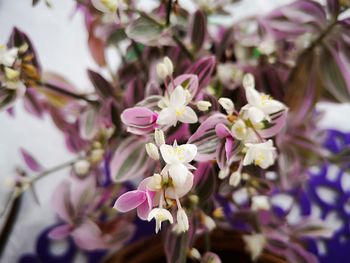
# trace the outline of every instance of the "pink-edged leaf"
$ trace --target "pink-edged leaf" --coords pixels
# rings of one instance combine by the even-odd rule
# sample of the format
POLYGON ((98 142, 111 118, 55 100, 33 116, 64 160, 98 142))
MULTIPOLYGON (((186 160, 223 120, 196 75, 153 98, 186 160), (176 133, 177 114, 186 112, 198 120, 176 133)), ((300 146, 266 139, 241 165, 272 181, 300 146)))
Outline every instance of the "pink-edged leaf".
POLYGON ((223 123, 220 123, 216 125, 215 128, 216 133, 220 139, 221 138, 232 137, 231 133, 227 126, 223 123))
POLYGON ((103 41, 95 36, 94 36, 93 32, 90 32, 88 39, 88 46, 91 54, 96 63, 100 66, 104 66, 106 63, 104 51, 105 49, 105 45, 104 41, 103 41))
POLYGON ((127 107, 134 106, 137 102, 141 101, 144 97, 145 91, 144 83, 138 78, 134 78, 125 85, 124 98, 124 105, 127 107))
POLYGON ((334 233, 334 229, 333 229, 325 224, 325 222, 319 219, 307 218, 305 218, 302 220, 296 225, 292 227, 293 231, 292 230, 293 235, 294 235, 299 238, 330 238, 332 237, 334 233))
POLYGON ((90 220, 87 220, 84 222, 71 233, 71 235, 73 238, 76 244, 81 248, 87 250, 92 250, 104 248, 108 245, 106 243, 103 239, 103 237, 100 229, 94 222, 90 220))
POLYGON ((169 90, 171 91, 174 89, 174 85, 176 86, 181 85, 183 88, 188 90, 193 97, 197 94, 198 86, 198 78, 196 75, 192 74, 184 74, 179 76, 174 79, 174 84, 172 82, 169 86, 169 90))
POLYGON ((156 95, 152 95, 147 97, 146 98, 138 103, 137 103, 136 107, 143 107, 147 108, 151 110, 157 110, 159 109, 158 104, 159 100, 163 98, 162 96, 156 95))
POLYGON ((230 165, 234 162, 239 160, 240 159, 240 155, 239 154, 243 146, 244 145, 240 142, 242 141, 232 139, 232 137, 228 137, 225 139, 221 140, 219 144, 218 145, 216 152, 216 160, 220 169, 224 169, 226 167, 230 165))
POLYGON ((198 180, 196 187, 196 193, 199 197, 200 203, 205 203, 208 199, 212 197, 215 191, 217 183, 217 173, 216 173, 212 163, 210 162, 206 162, 204 163, 200 163, 197 168, 201 171, 196 171, 194 177, 197 182, 198 180), (202 172, 202 174, 198 173, 202 172))
POLYGON ((38 92, 35 89, 31 88, 27 88, 26 93, 26 95, 23 100, 25 109, 30 113, 36 116, 37 117, 41 118, 43 115, 44 110, 44 106, 42 102, 40 101, 38 92))
POLYGON ((157 118, 157 114, 149 109, 145 107, 135 107, 124 110, 123 113, 122 111, 121 118, 122 122, 127 126, 127 131, 138 135, 146 134, 154 131, 154 130, 157 126, 156 122, 157 118))
POLYGON ((284 255, 286 259, 287 257, 289 261, 289 262, 308 263, 317 263, 319 262, 316 256, 312 254, 312 253, 308 251, 300 245, 295 243, 290 243, 288 251, 287 249, 284 255))
POLYGON ((52 197, 51 201, 52 205, 59 217, 65 221, 70 224, 74 224, 72 219, 74 213, 72 204, 70 198, 71 198, 70 191, 70 185, 68 181, 62 181, 55 190, 52 197))
POLYGON ((99 128, 98 125, 98 113, 96 108, 90 108, 82 113, 80 120, 80 134, 83 139, 87 140, 91 140, 97 133, 99 128))
POLYGON ((115 182, 120 182, 133 179, 141 176, 145 173, 148 164, 150 160, 145 150, 146 139, 139 137, 132 136, 123 140, 116 150, 112 158, 110 163, 111 173, 114 178, 115 182))
POLYGON ((270 115, 271 119, 271 122, 267 128, 260 130, 259 131, 260 136, 264 138, 269 138, 274 136, 280 132, 280 130, 284 128, 286 124, 288 113, 288 111, 287 110, 283 110, 283 111, 273 114, 270 115))
POLYGON ((214 56, 208 56, 200 59, 191 66, 185 73, 194 74, 198 76, 198 85, 199 89, 205 88, 210 82, 212 77, 212 75, 216 65, 216 60, 214 56))
POLYGON ((206 161, 211 160, 215 158, 216 149, 220 139, 217 135, 215 129, 216 125, 220 123, 227 123, 226 116, 220 113, 215 113, 215 114, 206 119, 199 127, 195 133, 189 138, 188 142, 196 145, 198 149, 198 152, 195 160, 200 161, 206 161))
POLYGON ((54 228, 48 233, 49 238, 56 240, 64 239, 64 238, 68 237, 71 232, 72 228, 69 224, 63 224, 65 225, 61 225, 54 228))
POLYGON ((118 198, 115 203, 114 206, 115 209, 121 212, 127 212, 139 206, 144 202, 147 200, 145 191, 135 190, 134 191, 130 191, 125 193, 118 198))
POLYGON ((96 72, 92 70, 88 70, 87 72, 90 80, 92 83, 97 93, 102 97, 109 98, 114 96, 114 91, 112 86, 103 76, 96 72))
POLYGON ((33 156, 27 151, 23 148, 20 148, 20 151, 23 158, 25 162, 29 169, 30 169, 35 172, 39 172, 43 170, 43 168, 33 156))
POLYGON ((197 10, 192 16, 190 37, 191 37, 191 42, 195 50, 200 50, 204 43, 207 32, 207 20, 206 16, 203 11, 199 10, 197 10))

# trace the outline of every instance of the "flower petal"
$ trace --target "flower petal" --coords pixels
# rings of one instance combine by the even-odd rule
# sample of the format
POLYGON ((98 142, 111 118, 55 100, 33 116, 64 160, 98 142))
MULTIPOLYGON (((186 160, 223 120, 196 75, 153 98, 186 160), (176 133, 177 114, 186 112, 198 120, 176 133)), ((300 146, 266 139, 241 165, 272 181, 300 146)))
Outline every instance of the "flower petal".
POLYGON ((169 174, 173 181, 175 188, 178 188, 183 187, 186 181, 187 176, 188 172, 188 168, 185 165, 181 164, 171 164, 173 165, 169 165, 169 171, 168 169, 169 174))
POLYGON ((197 153, 197 146, 193 144, 183 144, 185 145, 180 145, 179 147, 182 151, 182 153, 184 157, 184 162, 188 163, 192 161, 195 157, 197 153))
POLYGON ((252 87, 248 87, 245 89, 246 97, 246 98, 249 104, 253 106, 259 106, 261 101, 261 96, 259 92, 255 89, 252 87))
POLYGON ((146 193, 143 191, 137 190, 133 190, 135 191, 130 191, 125 193, 119 197, 115 203, 114 208, 121 212, 127 212, 137 207, 143 203, 146 199, 146 193))
POLYGON ((186 98, 187 98, 185 89, 181 86, 180 85, 175 88, 175 90, 171 93, 170 98, 170 103, 171 105, 182 106, 186 105, 186 98))
POLYGON ((173 146, 164 144, 160 146, 160 150, 162 157, 167 164, 169 164, 178 163, 179 161, 176 154, 174 149, 173 146))
POLYGON ((169 108, 165 108, 160 111, 158 116, 157 123, 157 124, 162 125, 175 125, 177 121, 176 116, 176 112, 173 108, 167 107, 169 108))
POLYGON ((198 122, 198 118, 194 110, 191 108, 187 106, 184 109, 184 113, 178 116, 179 121, 183 122, 184 123, 194 123, 198 122))

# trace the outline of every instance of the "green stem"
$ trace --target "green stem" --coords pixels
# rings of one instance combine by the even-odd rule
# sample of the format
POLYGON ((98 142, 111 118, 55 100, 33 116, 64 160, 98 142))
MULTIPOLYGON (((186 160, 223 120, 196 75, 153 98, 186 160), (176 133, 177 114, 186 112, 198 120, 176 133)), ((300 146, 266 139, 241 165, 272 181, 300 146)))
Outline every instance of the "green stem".
POLYGON ((72 98, 86 101, 86 102, 91 104, 95 104, 99 103, 95 100, 92 100, 83 95, 77 94, 67 90, 63 89, 62 88, 50 83, 46 83, 44 82, 38 84, 49 89, 56 92, 60 93, 64 95, 72 98))

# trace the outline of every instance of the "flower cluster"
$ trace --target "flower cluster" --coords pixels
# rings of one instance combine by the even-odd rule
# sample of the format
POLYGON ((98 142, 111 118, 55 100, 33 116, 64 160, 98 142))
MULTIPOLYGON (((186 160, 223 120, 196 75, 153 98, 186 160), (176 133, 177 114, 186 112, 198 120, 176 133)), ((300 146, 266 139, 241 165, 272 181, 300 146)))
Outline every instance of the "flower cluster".
MULTIPOLYGON (((51 231, 49 236, 54 239, 72 238, 83 250, 120 249, 130 240, 143 240, 136 228, 153 225, 141 221, 155 221, 155 232, 164 232, 164 252, 169 262, 184 262, 187 257, 203 262, 220 262, 219 255, 209 251, 202 255, 201 237, 208 243, 221 231, 245 233, 242 238, 252 259, 256 260, 266 251, 290 259, 294 262, 316 262, 315 257, 303 245, 304 238, 329 238, 333 232, 318 219, 312 219, 305 214, 297 220, 290 222, 289 215, 296 212, 291 208, 286 212, 275 204, 273 195, 277 192, 292 195, 299 192, 310 175, 308 169, 325 160, 341 162, 348 160, 347 151, 339 157, 327 151, 323 144, 323 134, 317 124, 320 116, 314 107, 320 99, 341 102, 350 100, 350 80, 347 74, 349 57, 349 21, 341 15, 350 7, 342 1, 329 0, 326 7, 314 1, 300 0, 272 11, 262 17, 245 19, 232 25, 223 22, 214 14, 226 14, 228 1, 194 1, 197 10, 192 13, 184 7, 180 1, 159 1, 159 5, 150 11, 142 10, 136 1, 106 0, 78 0, 76 9, 85 16, 89 51, 99 69, 86 72, 95 91, 83 94, 60 75, 43 71, 33 46, 26 34, 15 28, 6 46, 0 45, 0 109, 12 114, 16 99, 23 101, 25 109, 36 117, 49 116, 62 135, 68 150, 77 156, 71 161, 46 170, 27 150, 20 150, 29 171, 19 170, 13 186, 13 199, 18 198, 27 188, 35 193, 34 184, 43 177, 65 167, 71 167, 70 182, 63 182, 54 193, 53 206, 62 222, 51 231), (116 69, 109 63, 107 48, 120 53, 121 63, 116 69)), ((212 246, 214 251, 221 251, 215 246, 216 240, 212 246)))

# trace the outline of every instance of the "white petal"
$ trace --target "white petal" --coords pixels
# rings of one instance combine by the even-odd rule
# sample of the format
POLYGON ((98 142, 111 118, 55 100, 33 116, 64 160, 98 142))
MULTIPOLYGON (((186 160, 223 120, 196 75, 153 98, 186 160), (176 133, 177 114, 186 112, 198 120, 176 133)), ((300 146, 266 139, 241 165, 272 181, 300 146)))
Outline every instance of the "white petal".
POLYGON ((253 152, 248 148, 247 154, 246 152, 242 165, 243 163, 243 166, 250 165, 252 162, 253 164, 254 159, 253 152))
POLYGON ((163 63, 165 66, 167 70, 168 75, 172 75, 174 69, 172 61, 169 59, 170 58, 166 56, 165 58, 164 56, 163 63))
POLYGON ((187 176, 188 172, 189 172, 187 167, 185 165, 181 164, 173 164, 169 166, 169 171, 168 169, 169 174, 173 181, 175 188, 183 187, 186 181, 187 176))
POLYGON ((247 116, 252 123, 255 124, 259 123, 264 120, 265 116, 264 112, 258 108, 256 107, 249 107, 247 110, 247 116))
POLYGON ((179 116, 178 117, 179 121, 183 122, 184 123, 196 123, 198 120, 198 118, 196 114, 193 109, 187 106, 184 109, 184 113, 179 116))
POLYGON ((182 161, 188 163, 190 162, 194 159, 197 153, 197 146, 193 144, 186 144, 178 146, 180 148, 184 158, 184 161, 182 161))
POLYGON ((170 145, 169 145, 164 144, 160 146, 160 150, 162 157, 167 164, 172 164, 179 163, 179 161, 174 149, 174 147, 170 145))
POLYGON ((282 110, 286 109, 286 106, 282 103, 276 100, 268 100, 264 106, 262 107, 263 111, 267 114, 271 114, 282 110))
POLYGON ((157 124, 162 125, 175 125, 177 121, 176 117, 176 113, 174 109, 172 108, 163 108, 165 109, 161 110, 158 116, 157 120, 157 124))
POLYGON ((246 97, 246 98, 249 104, 253 106, 257 106, 261 105, 261 96, 259 92, 253 88, 252 87, 248 87, 245 89, 246 97))
POLYGON ((173 92, 171 93, 170 98, 170 104, 176 106, 182 106, 186 105, 186 92, 183 88, 182 86, 177 86, 173 92))
POLYGON ((165 194, 167 198, 176 199, 176 198, 180 198, 184 196, 192 189, 193 183, 193 177, 194 177, 192 173, 188 172, 187 177, 186 175, 186 180, 183 186, 179 188, 167 188, 165 194))

